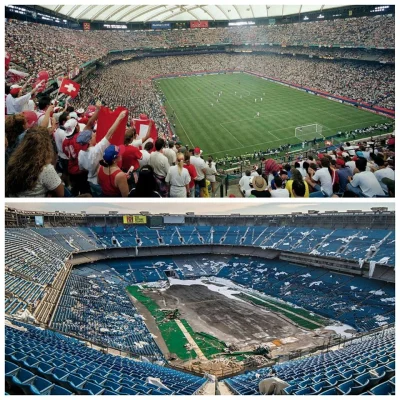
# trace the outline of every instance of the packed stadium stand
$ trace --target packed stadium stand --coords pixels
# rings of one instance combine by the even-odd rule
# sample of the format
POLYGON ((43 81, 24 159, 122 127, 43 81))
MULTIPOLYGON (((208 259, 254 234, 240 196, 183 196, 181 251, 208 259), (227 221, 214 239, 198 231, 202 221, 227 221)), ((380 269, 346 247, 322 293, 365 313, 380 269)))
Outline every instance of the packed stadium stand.
POLYGON ((177 6, 128 6, 124 9, 114 6, 7 6, 5 27, 6 69, 6 197, 75 197, 83 194, 98 197, 331 197, 394 197, 395 128, 394 6, 266 6, 196 6, 181 9, 177 6), (227 124, 248 121, 249 128, 232 133, 227 124), (281 188, 275 186, 274 177, 282 178, 281 188), (332 184, 322 178, 329 172, 332 184), (146 127, 151 120, 153 124, 146 136, 146 127), (56 166, 47 161, 57 157, 56 166), (244 114, 235 118, 239 108, 244 114), (256 182, 247 181, 260 175, 256 182), (110 174, 116 179, 105 179, 110 174))
POLYGON ((158 395, 211 394, 223 392, 244 395, 266 393, 299 395, 312 394, 395 394, 395 362, 394 213, 382 208, 375 208, 369 212, 350 211, 343 213, 305 214, 246 217, 242 216, 148 215, 134 216, 27 212, 6 208, 6 284, 5 299, 6 329, 5 334, 6 392, 10 394, 143 394, 158 395), (339 323, 352 329, 352 338, 339 337, 342 343, 310 349, 302 357, 274 358, 263 368, 245 368, 215 382, 215 377, 182 370, 172 363, 154 336, 148 314, 143 318, 141 305, 133 301, 125 287, 168 287, 171 279, 176 283, 206 278, 221 283, 230 282, 244 295, 273 302, 278 307, 293 306, 325 319, 325 324, 339 323))

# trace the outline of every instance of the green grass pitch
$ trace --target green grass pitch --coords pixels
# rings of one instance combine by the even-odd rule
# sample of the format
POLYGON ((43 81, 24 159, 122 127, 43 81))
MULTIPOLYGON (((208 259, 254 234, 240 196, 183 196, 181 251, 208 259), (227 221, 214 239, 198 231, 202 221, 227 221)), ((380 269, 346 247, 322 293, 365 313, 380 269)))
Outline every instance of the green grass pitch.
MULTIPOLYGON (((166 107, 169 116, 175 111, 176 132, 183 143, 193 147, 199 146, 206 155, 212 154, 216 159, 227 155, 240 155, 270 148, 275 148, 282 144, 301 142, 301 138, 295 138, 295 127, 317 123, 323 126, 323 136, 327 137, 341 131, 347 131, 365 127, 377 123, 390 122, 388 118, 320 97, 256 77, 241 73, 239 74, 228 74, 195 76, 158 80, 159 86, 166 97, 166 107), (222 90, 222 96, 218 95, 222 90), (256 116, 259 111, 260 117, 256 116)), ((309 135, 306 139, 313 139, 309 135)))

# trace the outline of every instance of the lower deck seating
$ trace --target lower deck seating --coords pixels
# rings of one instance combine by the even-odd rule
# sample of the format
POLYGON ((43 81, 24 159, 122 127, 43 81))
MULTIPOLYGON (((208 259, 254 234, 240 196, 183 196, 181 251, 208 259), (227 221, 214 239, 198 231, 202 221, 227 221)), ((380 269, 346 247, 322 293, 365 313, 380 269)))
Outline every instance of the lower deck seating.
POLYGON ((342 349, 325 353, 318 355, 274 365, 274 371, 270 368, 264 368, 223 380, 236 394, 244 395, 259 394, 258 386, 261 380, 275 375, 290 385, 284 390, 285 394, 298 395, 327 395, 394 394, 395 388, 395 328, 390 328, 385 331, 356 340, 342 349))
POLYGON ((135 361, 131 359, 102 353, 78 343, 67 340, 56 335, 49 335, 45 331, 32 327, 25 331, 12 328, 7 326, 5 331, 6 385, 6 391, 17 394, 64 395, 74 394, 79 395, 136 395, 140 394, 163 395, 190 395, 195 393, 206 383, 207 379, 176 371, 172 369, 145 362, 135 361), (158 386, 147 382, 148 377, 159 378, 162 384, 158 386))

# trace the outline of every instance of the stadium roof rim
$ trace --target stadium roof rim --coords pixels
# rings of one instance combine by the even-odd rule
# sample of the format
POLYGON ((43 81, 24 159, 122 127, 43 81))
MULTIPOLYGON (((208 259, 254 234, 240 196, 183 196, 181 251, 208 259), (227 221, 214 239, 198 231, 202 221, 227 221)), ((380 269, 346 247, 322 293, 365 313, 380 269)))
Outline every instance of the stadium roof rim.
POLYGON ((170 22, 199 21, 224 21, 276 17, 298 14, 308 12, 312 12, 341 7, 346 5, 330 5, 222 5, 74 5, 40 5, 40 7, 79 21, 89 21, 106 22, 125 23, 170 22))

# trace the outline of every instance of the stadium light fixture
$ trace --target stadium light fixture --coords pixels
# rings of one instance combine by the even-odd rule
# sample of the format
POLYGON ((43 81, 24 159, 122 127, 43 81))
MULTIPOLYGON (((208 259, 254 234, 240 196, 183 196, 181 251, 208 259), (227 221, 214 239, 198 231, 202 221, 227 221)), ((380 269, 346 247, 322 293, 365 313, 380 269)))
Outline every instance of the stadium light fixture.
POLYGON ((309 17, 306 16, 302 19, 305 20, 309 20, 309 17))
POLYGON ((369 11, 372 12, 380 12, 384 11, 390 7, 391 6, 377 6, 373 9, 369 11))
POLYGON ((251 25, 255 25, 255 22, 253 21, 239 21, 237 22, 230 22, 229 21, 228 26, 242 26, 251 25))
POLYGON ((321 19, 325 18, 323 17, 325 16, 321 14, 316 18, 321 19))

